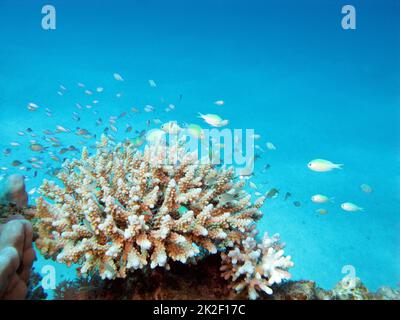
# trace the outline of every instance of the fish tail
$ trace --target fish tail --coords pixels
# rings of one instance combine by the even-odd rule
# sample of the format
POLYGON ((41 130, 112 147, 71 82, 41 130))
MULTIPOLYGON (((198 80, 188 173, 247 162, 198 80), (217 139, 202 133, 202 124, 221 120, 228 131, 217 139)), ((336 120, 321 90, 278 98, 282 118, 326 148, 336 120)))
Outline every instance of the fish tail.
POLYGON ((204 116, 202 113, 198 112, 198 116, 199 118, 203 118, 204 116))
POLYGON ((343 169, 342 166, 343 168, 344 164, 335 164, 335 168, 339 169, 343 169))

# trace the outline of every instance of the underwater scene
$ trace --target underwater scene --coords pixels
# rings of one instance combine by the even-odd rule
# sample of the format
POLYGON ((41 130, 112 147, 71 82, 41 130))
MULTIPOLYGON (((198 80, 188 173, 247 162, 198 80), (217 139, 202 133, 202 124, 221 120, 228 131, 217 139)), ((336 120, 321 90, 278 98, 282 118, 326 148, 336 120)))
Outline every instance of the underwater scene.
POLYGON ((88 1, 66 0, 0 0, 0 299, 203 299, 400 300, 400 155, 399 151, 400 89, 400 2, 395 0, 303 1, 275 0, 111 0, 88 1))

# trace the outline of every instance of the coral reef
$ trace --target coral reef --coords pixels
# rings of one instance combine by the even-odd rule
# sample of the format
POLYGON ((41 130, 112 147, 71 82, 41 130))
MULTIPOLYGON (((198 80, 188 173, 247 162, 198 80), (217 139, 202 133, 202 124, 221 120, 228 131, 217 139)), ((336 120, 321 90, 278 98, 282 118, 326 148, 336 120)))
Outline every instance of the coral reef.
POLYGON ((234 290, 240 293, 244 290, 248 292, 249 299, 257 299, 259 295, 258 291, 262 291, 270 295, 274 292, 270 287, 275 284, 280 284, 283 280, 290 279, 290 273, 286 270, 294 265, 290 256, 284 256, 283 245, 279 241, 279 235, 275 235, 270 238, 266 232, 261 243, 257 243, 255 239, 250 236, 243 240, 241 246, 237 246, 226 253, 222 253, 222 265, 221 267, 222 275, 226 280, 230 279, 234 290))
POLYGON ((233 169, 220 168, 199 160, 197 152, 189 152, 179 143, 167 146, 147 145, 142 153, 130 140, 112 147, 104 135, 94 155, 90 156, 85 148, 80 160, 65 161, 58 176, 63 186, 45 180, 40 189, 41 196, 37 200, 37 212, 33 222, 39 236, 35 243, 45 256, 55 258, 60 262, 68 264, 81 263, 80 274, 91 274, 97 271, 103 279, 126 278, 127 272, 137 269, 161 267, 169 268, 172 261, 184 263, 194 262, 199 253, 213 253, 240 244, 254 228, 254 223, 262 216, 259 210, 266 197, 262 197, 251 203, 251 196, 243 190, 244 182, 236 180, 233 169))

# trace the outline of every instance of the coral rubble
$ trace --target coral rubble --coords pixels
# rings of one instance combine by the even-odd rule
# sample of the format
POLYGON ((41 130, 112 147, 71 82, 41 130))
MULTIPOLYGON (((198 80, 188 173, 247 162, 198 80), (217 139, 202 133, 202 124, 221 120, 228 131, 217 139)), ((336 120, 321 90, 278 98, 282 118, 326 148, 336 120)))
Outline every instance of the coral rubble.
POLYGON ((85 274, 96 272, 104 279, 125 278, 130 270, 160 267, 168 269, 172 261, 188 263, 201 253, 215 253, 240 244, 254 228, 254 224, 261 216, 260 208, 266 198, 262 197, 251 203, 251 196, 244 191, 244 182, 236 180, 232 169, 219 168, 199 160, 196 152, 189 152, 179 143, 162 148, 156 145, 147 145, 143 151, 138 150, 129 140, 112 147, 104 135, 95 155, 89 156, 87 149, 83 150, 81 159, 65 162, 58 176, 63 186, 45 180, 40 189, 42 196, 37 199, 37 213, 33 223, 39 236, 36 244, 43 254, 65 264, 80 263, 80 273, 85 274))

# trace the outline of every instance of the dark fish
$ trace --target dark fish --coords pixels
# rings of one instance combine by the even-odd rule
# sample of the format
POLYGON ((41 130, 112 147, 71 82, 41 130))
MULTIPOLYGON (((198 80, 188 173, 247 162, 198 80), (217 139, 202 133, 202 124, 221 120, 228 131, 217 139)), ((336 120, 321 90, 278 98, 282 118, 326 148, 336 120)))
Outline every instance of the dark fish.
POLYGON ((8 155, 11 154, 12 150, 8 148, 7 148, 3 151, 4 155, 8 155))
POLYGON ((278 196, 279 192, 280 191, 274 188, 273 188, 267 192, 266 197, 267 198, 274 198, 278 196))
POLYGON ((34 171, 34 175, 32 176, 37 177, 38 172, 36 171, 34 171))
POLYGON ((122 112, 119 116, 119 118, 122 118, 126 116, 128 114, 126 112, 122 112))
POLYGON ((11 164, 13 165, 11 166, 17 167, 23 164, 22 163, 22 162, 18 160, 14 160, 11 164))
POLYGON ((269 170, 271 166, 269 165, 271 164, 268 164, 264 165, 264 166, 262 170, 262 172, 264 172, 268 170, 268 168, 269 170))
POLYGON ((130 133, 132 131, 132 127, 130 126, 128 126, 125 131, 126 133, 130 133))
POLYGON ((298 201, 294 201, 293 204, 295 207, 300 207, 301 205, 302 204, 298 201))
POLYGON ((26 131, 30 133, 34 131, 30 128, 27 128, 26 131))
POLYGON ((289 198, 291 197, 291 193, 289 192, 288 191, 285 195, 284 200, 285 201, 289 198))

